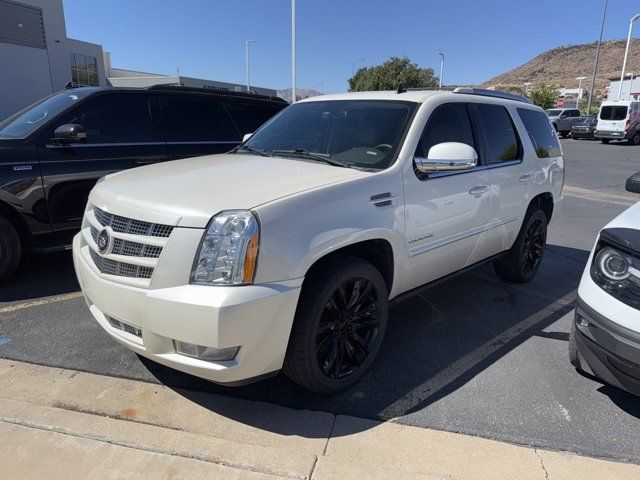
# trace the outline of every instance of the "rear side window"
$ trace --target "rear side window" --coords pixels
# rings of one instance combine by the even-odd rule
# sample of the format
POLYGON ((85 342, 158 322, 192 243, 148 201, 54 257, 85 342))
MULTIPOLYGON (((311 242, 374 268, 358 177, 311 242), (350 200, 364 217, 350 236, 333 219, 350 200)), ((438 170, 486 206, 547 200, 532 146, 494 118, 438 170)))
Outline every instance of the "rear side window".
POLYGON ((90 98, 57 121, 48 134, 50 139, 56 127, 65 124, 79 124, 83 126, 87 135, 86 143, 90 144, 105 143, 141 143, 154 141, 154 131, 149 102, 149 98, 145 95, 133 95, 107 94, 90 98))
POLYGON ((419 157, 427 157, 430 149, 435 145, 446 142, 453 142, 464 143, 476 149, 472 129, 465 104, 461 103, 452 103, 442 105, 434 111, 429 119, 421 138, 416 154, 419 157))
POLYGON ((617 120, 617 121, 626 119, 627 113, 627 106, 602 106, 600 113, 600 119, 605 120, 617 120))
POLYGON ((521 158, 521 149, 520 142, 513 123, 507 109, 499 105, 481 104, 474 104, 477 111, 479 121, 485 134, 487 146, 486 163, 492 164, 497 163, 518 160, 521 158))
POLYGON ((545 114, 539 111, 530 109, 518 108, 517 111, 527 131, 535 149, 536 153, 539 158, 543 158, 556 157, 561 155, 560 147, 556 132, 545 114))
POLYGON ((240 136, 233 125, 232 121, 220 102, 199 96, 181 96, 164 97, 159 100, 166 134, 166 141, 171 142, 181 142, 214 141, 234 143, 239 141, 240 136))
POLYGON ((278 105, 266 105, 251 103, 230 102, 225 104, 242 136, 243 135, 254 132, 263 124, 286 106, 286 104, 278 105))

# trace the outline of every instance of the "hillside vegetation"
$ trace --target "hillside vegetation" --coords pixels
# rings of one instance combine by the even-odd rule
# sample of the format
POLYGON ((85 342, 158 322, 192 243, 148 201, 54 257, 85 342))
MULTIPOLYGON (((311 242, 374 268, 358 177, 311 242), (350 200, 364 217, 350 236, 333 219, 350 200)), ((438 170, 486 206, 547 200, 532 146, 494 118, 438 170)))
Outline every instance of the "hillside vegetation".
MULTIPOLYGON (((567 88, 577 88, 576 77, 583 76, 589 77, 583 82, 583 87, 589 88, 594 64, 597 43, 590 44, 565 46, 546 51, 528 62, 510 71, 497 76, 487 81, 482 85, 489 86, 495 86, 499 84, 506 86, 522 86, 524 82, 541 83, 551 83, 567 88)), ((596 79, 596 91, 602 93, 609 84, 609 78, 620 76, 626 42, 625 40, 602 42, 598 71, 596 79)), ((640 76, 640 39, 632 39, 626 71, 640 76)))

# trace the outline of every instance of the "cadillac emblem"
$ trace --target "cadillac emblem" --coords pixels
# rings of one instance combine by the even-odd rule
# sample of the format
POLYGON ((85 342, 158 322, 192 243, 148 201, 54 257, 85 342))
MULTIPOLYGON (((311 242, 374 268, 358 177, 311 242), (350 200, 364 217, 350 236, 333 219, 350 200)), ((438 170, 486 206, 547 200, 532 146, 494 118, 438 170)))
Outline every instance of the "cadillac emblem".
POLYGON ((111 249, 112 245, 112 238, 109 231, 105 227, 99 234, 97 238, 97 244, 99 253, 103 255, 108 253, 111 249))

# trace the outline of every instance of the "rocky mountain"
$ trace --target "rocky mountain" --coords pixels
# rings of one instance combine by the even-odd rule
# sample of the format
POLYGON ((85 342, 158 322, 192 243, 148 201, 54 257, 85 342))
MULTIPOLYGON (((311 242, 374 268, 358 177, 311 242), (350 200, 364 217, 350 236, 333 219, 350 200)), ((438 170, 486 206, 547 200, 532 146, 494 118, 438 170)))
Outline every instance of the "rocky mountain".
MULTIPOLYGON (((590 44, 563 46, 546 51, 528 62, 512 70, 485 81, 484 86, 522 86, 525 82, 540 83, 553 83, 566 88, 577 88, 576 77, 583 76, 589 77, 583 82, 583 87, 589 88, 594 64, 597 43, 590 44)), ((620 77, 626 40, 602 42, 600 54, 600 59, 596 81, 596 91, 602 93, 609 84, 609 77, 620 77)), ((640 76, 640 39, 633 39, 630 48, 626 71, 640 76)))

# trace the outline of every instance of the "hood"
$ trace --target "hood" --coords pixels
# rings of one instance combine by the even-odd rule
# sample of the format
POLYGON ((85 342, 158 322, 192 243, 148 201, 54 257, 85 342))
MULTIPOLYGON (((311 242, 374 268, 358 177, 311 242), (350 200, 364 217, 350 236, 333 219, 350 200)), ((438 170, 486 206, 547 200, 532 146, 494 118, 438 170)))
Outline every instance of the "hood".
POLYGON ((338 182, 361 177, 368 174, 357 170, 337 167, 311 161, 240 154, 221 154, 171 161, 124 171, 110 175, 93 189, 90 196, 91 203, 110 212, 128 217, 194 228, 205 228, 213 215, 223 210, 240 209, 250 209, 262 204, 307 190, 338 182))

